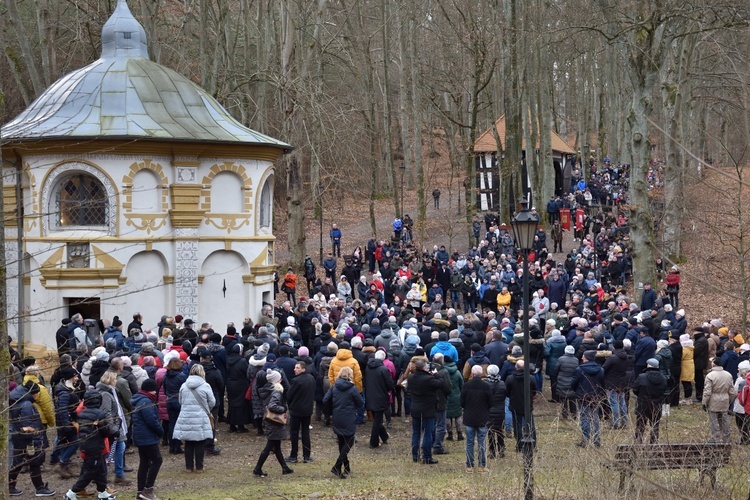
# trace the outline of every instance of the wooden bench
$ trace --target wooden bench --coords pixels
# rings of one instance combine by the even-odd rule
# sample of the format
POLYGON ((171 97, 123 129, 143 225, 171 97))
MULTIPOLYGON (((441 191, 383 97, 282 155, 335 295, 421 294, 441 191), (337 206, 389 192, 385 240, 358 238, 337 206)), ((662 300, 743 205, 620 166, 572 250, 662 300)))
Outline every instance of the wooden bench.
POLYGON ((729 463, 731 454, 731 444, 701 443, 685 443, 683 444, 634 444, 618 445, 614 460, 608 465, 620 471, 620 489, 624 488, 625 478, 640 470, 699 469, 701 485, 705 475, 710 477, 712 488, 716 486, 716 471, 721 467, 729 463))

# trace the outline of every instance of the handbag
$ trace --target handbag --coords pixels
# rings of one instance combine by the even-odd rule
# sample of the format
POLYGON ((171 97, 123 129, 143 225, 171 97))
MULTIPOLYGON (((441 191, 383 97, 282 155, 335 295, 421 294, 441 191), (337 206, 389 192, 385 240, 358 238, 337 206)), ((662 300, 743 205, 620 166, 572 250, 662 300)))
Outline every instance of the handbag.
POLYGON ((287 425, 288 417, 287 413, 276 413, 267 408, 266 407, 265 414, 265 420, 276 423, 282 425, 287 425))
POLYGON ((207 404, 199 395, 195 389, 191 388, 189 389, 193 394, 196 400, 205 412, 207 413, 212 431, 215 430, 215 421, 214 417, 207 406, 207 404))

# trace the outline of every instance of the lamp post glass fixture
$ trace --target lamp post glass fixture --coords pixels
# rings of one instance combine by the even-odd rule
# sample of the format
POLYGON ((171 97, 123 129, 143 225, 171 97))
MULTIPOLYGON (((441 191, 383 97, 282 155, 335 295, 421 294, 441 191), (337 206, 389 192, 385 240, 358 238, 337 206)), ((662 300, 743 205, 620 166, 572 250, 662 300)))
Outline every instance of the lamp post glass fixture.
POLYGON ((524 479, 525 499, 530 500, 534 498, 532 469, 535 443, 532 428, 531 403, 529 351, 530 344, 529 337, 529 253, 533 246, 535 233, 539 223, 539 217, 529 210, 527 198, 521 201, 522 209, 516 215, 511 222, 513 230, 515 243, 523 257, 523 290, 522 307, 524 307, 523 316, 523 329, 524 385, 524 418, 521 443, 524 456, 524 479))

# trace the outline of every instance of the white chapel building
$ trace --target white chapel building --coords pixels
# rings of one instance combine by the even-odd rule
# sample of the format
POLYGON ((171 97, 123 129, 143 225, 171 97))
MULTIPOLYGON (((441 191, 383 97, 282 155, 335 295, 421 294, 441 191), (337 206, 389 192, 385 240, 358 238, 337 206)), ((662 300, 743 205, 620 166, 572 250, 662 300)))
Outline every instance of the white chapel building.
POLYGON ((188 79, 149 59, 144 29, 132 15, 125 0, 119 0, 114 13, 103 27, 101 58, 61 78, 1 130, 4 190, 9 332, 15 339, 21 327, 25 346, 32 352, 55 348, 55 333, 62 319, 80 311, 87 318, 108 318, 118 315, 127 326, 136 310, 143 315, 145 327, 155 326, 164 313, 213 323, 220 332, 229 320, 240 324, 245 315, 257 320, 262 302, 273 302, 274 238, 272 232, 274 177, 274 162, 292 146, 242 126, 212 97, 188 79), (18 273, 18 255, 22 256, 20 279, 18 273))

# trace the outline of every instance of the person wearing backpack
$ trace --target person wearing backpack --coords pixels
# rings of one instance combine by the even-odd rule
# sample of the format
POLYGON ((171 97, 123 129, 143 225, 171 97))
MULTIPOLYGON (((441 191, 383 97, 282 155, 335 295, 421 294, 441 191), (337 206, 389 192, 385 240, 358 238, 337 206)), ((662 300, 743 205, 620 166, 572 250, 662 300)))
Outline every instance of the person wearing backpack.
POLYGON ((105 411, 100 409, 102 405, 102 395, 99 391, 93 389, 86 391, 82 404, 77 411, 78 417, 80 448, 83 461, 81 471, 77 481, 66 494, 65 498, 69 500, 78 500, 77 492, 83 492, 88 485, 93 481, 96 485, 98 493, 97 498, 101 499, 114 500, 114 496, 107 491, 107 473, 106 456, 110 450, 106 439, 110 434, 110 425, 105 411))
POLYGON ((20 385, 11 391, 9 398, 10 443, 12 447, 11 456, 12 463, 9 473, 8 485, 10 496, 19 496, 23 494, 22 490, 17 488, 17 479, 24 465, 28 465, 30 470, 32 482, 35 488, 37 497, 55 495, 55 490, 49 489, 42 479, 42 472, 41 468, 45 461, 44 442, 43 438, 44 430, 39 411, 34 404, 39 398, 41 391, 40 386, 29 380, 25 385, 20 385))

